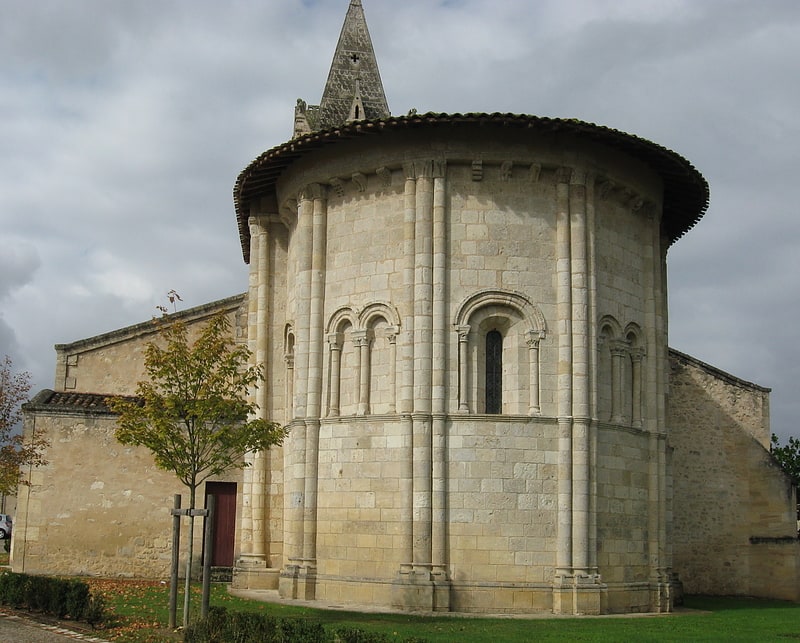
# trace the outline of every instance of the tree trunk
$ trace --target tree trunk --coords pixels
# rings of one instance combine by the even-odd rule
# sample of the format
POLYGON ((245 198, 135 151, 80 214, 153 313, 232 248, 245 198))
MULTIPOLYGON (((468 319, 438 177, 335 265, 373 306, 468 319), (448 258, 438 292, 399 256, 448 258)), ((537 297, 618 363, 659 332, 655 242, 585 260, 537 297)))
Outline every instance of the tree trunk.
POLYGON ((184 601, 183 622, 184 629, 189 623, 190 591, 191 585, 191 577, 193 553, 194 517, 193 512, 195 508, 196 490, 196 486, 190 486, 190 505, 189 520, 190 518, 188 541, 188 550, 186 566, 185 589, 184 601))

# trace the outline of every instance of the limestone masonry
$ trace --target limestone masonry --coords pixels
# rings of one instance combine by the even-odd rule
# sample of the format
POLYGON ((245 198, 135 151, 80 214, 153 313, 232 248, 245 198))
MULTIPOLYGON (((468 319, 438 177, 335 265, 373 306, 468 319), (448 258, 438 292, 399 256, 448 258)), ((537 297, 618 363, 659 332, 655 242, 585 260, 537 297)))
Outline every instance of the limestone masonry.
MULTIPOLYGON (((213 484, 207 494, 232 494, 230 519, 217 530, 228 534, 234 586, 275 588, 284 598, 321 599, 427 611, 583 614, 669 611, 684 591, 798 598, 798 549, 793 487, 768 454, 768 392, 668 348, 667 249, 703 217, 709 192, 704 178, 680 155, 634 136, 585 122, 507 114, 390 116, 360 1, 350 4, 320 105, 297 101, 293 139, 262 154, 243 170, 233 188, 238 229, 250 274, 247 294, 179 314, 197 325, 215 310, 227 310, 256 362, 267 364, 267 384, 253 393, 264 417, 286 423, 292 432, 282 448, 251 456, 251 466, 213 484)), ((53 442, 48 464, 20 492, 13 556, 14 569, 46 573, 165 575, 171 494, 180 490, 168 474, 154 470, 148 455, 114 443, 112 414, 91 406, 91 393, 126 393, 142 375, 141 352, 153 330, 140 326, 58 347, 56 392, 44 392, 26 407, 26 430, 42 432, 53 442), (150 533, 139 530, 145 514, 150 533), (73 404, 58 395, 73 392, 73 404)))

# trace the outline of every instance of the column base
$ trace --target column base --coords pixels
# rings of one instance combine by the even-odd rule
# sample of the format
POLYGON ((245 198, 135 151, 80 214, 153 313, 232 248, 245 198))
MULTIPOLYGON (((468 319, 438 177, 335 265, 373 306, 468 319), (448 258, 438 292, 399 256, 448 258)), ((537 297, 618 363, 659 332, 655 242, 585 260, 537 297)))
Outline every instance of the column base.
POLYGON ((290 564, 281 569, 279 575, 278 586, 279 596, 283 598, 309 600, 314 600, 316 596, 317 573, 316 564, 304 563, 302 564, 290 564))
POLYGON ((558 575, 553 586, 553 613, 569 615, 598 615, 607 612, 607 587, 601 580, 599 575, 595 574, 558 575))
POLYGON ((672 612, 675 604, 681 605, 683 601, 683 587, 682 583, 676 574, 668 571, 664 571, 659 573, 651 583, 650 601, 651 605, 651 611, 659 613, 672 612))
POLYGON ((278 582, 279 570, 275 568, 268 568, 265 556, 244 555, 237 560, 232 573, 232 587, 238 589, 278 589, 278 582))
POLYGON ((278 591, 281 598, 295 599, 298 598, 298 587, 299 565, 290 564, 285 566, 281 569, 279 574, 278 591))
POLYGON ((403 565, 397 575, 394 584, 392 595, 392 606, 397 609, 412 611, 439 612, 449 612, 451 601, 451 583, 445 569, 428 565, 403 565))

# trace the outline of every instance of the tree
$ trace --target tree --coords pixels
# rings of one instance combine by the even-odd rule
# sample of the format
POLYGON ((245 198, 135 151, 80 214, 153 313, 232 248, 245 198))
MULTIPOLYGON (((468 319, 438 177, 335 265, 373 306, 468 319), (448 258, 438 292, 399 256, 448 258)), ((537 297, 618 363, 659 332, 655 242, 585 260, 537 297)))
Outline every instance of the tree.
POLYGON ((26 372, 14 373, 11 357, 5 356, 0 366, 0 494, 6 495, 15 494, 19 485, 28 483, 24 478, 23 467, 43 465, 47 463, 44 457, 44 451, 49 444, 46 440, 33 435, 26 441, 20 429, 20 423, 22 418, 21 405, 27 399, 30 388, 30 375, 26 372))
MULTIPOLYGON (((110 398, 108 404, 118 415, 116 438, 121 444, 147 447, 151 451, 158 467, 174 473, 189 490, 190 510, 195 508, 197 488, 206 480, 234 468, 247 467, 246 454, 281 444, 287 433, 286 429, 278 424, 256 417, 257 405, 248 399, 248 391, 263 380, 263 365, 249 365, 250 350, 244 345, 234 343, 227 315, 219 314, 211 318, 201 329, 196 339, 190 343, 188 326, 179 320, 172 320, 166 315, 153 322, 159 325, 160 341, 147 343, 144 363, 149 380, 137 382, 136 398, 110 398)), ((189 589, 193 542, 194 520, 191 516, 184 605, 184 625, 188 620, 189 589)))
POLYGON ((777 435, 772 433, 771 440, 771 452, 780 465, 784 472, 791 477, 795 486, 800 486, 800 439, 790 436, 786 445, 781 446, 777 435))

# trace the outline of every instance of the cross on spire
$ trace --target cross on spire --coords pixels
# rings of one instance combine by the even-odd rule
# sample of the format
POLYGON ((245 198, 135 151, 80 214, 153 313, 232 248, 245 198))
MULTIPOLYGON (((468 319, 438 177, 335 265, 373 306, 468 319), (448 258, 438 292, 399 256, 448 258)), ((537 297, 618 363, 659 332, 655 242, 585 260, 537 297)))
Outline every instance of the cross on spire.
POLYGON ((305 102, 299 100, 295 113, 295 137, 313 131, 333 128, 352 121, 384 118, 390 115, 373 47, 360 0, 351 0, 338 41, 321 101, 319 106, 306 106, 305 102))

